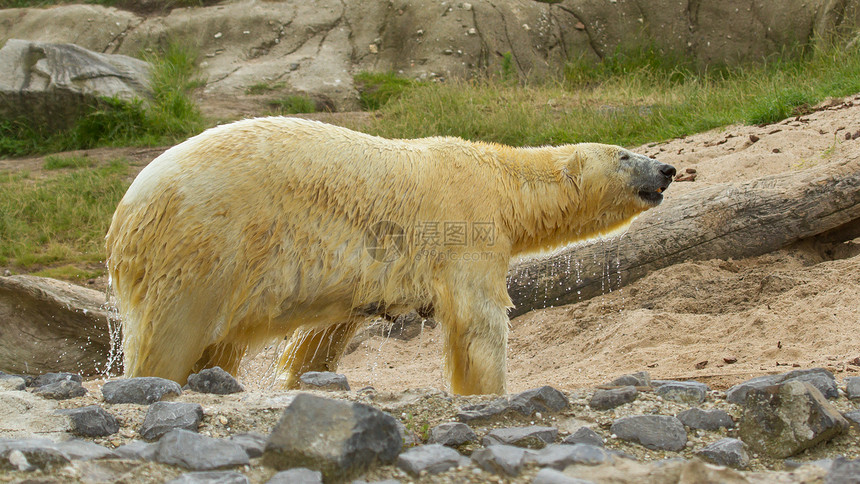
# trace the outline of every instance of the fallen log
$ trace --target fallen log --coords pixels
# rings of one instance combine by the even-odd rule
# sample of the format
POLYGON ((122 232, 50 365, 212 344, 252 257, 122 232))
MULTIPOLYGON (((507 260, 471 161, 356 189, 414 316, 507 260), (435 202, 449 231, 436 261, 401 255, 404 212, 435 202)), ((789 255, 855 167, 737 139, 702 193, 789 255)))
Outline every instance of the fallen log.
POLYGON ((742 182, 713 185, 674 198, 670 197, 660 206, 646 212, 635 220, 627 232, 616 238, 571 246, 549 256, 523 260, 513 264, 508 276, 508 290, 515 306, 509 315, 513 318, 535 309, 574 303, 617 289, 638 279, 655 270, 684 261, 751 257, 764 254, 819 234, 843 234, 856 232, 856 222, 860 217, 860 159, 852 158, 804 170, 773 175, 742 182))

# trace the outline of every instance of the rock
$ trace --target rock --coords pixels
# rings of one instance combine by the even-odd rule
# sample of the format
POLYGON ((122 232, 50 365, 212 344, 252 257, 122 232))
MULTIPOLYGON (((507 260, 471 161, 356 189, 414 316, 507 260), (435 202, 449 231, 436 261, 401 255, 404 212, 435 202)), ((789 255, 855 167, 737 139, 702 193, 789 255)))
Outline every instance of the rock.
POLYGON ((831 372, 822 368, 814 368, 806 370, 798 370, 778 375, 768 375, 754 378, 734 386, 726 391, 726 400, 739 405, 743 405, 749 390, 754 388, 761 389, 795 380, 808 382, 814 386, 827 398, 838 398, 838 389, 836 381, 831 372))
POLYGON ((56 447, 53 442, 45 439, 25 439, 23 440, 0 441, 0 470, 15 470, 28 471, 37 469, 44 470, 64 466, 72 461, 70 456, 56 447))
POLYGON ((749 458, 744 447, 744 443, 740 440, 732 438, 725 438, 710 444, 695 453, 696 455, 708 461, 720 465, 740 469, 746 469, 749 465, 749 458))
POLYGON ((696 404, 704 401, 710 388, 705 384, 692 381, 670 381, 663 384, 657 388, 656 394, 667 400, 690 404, 696 404))
MULTIPOLYGON (((56 280, 32 276, 17 275, 0 278, 0 343, 0 371, 21 374, 41 374, 49 372, 68 372, 91 375, 104 371, 110 350, 110 341, 107 314, 101 307, 105 299, 104 293, 56 280), (37 340, 31 335, 40 335, 37 340)), ((1 68, 0 77, 7 75, 1 68)))
POLYGON ((477 436, 473 430, 466 424, 458 422, 447 422, 434 427, 430 430, 429 443, 433 443, 451 446, 457 446, 469 442, 477 441, 477 436))
POLYGON ((176 429, 164 434, 156 446, 154 460, 165 464, 181 466, 193 470, 212 470, 249 464, 248 456, 244 449, 239 444, 223 439, 216 439, 185 430, 176 429))
POLYGON ((856 410, 848 412, 842 415, 850 422, 848 423, 853 422, 855 426, 860 426, 860 410, 856 410))
POLYGON ((507 398, 502 397, 487 403, 466 406, 460 409, 458 419, 463 422, 489 419, 509 412, 518 413, 525 416, 530 416, 537 412, 548 413, 561 411, 569 406, 569 399, 561 392, 549 386, 537 388, 525 391, 507 398))
POLYGON ((469 464, 469 460, 461 455, 455 450, 440 444, 430 444, 411 448, 399 455, 396 462, 397 467, 417 477, 423 473, 430 474, 437 474, 445 471, 451 468, 469 464))
POLYGON ((54 444, 58 449, 66 454, 73 460, 92 460, 108 458, 115 458, 119 456, 113 451, 104 447, 89 441, 75 439, 58 442, 54 444))
POLYGON ((793 380, 778 386, 772 386, 761 390, 755 388, 749 389, 738 429, 740 438, 756 452, 772 457, 785 458, 796 454, 821 442, 829 440, 842 432, 848 427, 848 423, 814 386, 803 381, 793 380))
POLYGON ((791 459, 786 459, 782 462, 787 470, 792 470, 797 469, 804 466, 814 466, 824 470, 825 471, 829 471, 833 463, 833 459, 818 459, 810 461, 799 461, 791 459))
POLYGON ((322 473, 320 472, 305 468, 294 468, 285 471, 281 471, 272 476, 265 484, 323 484, 322 473))
POLYGON ((471 460, 484 470, 495 474, 511 476, 518 476, 521 470, 526 450, 521 448, 507 445, 493 445, 493 446, 475 451, 471 454, 471 460))
POLYGON ((167 482, 167 484, 246 484, 250 482, 246 476, 240 473, 233 471, 201 471, 185 473, 167 482))
POLYGON ((581 427, 575 432, 562 440, 562 444, 587 444, 599 447, 603 447, 605 442, 602 437, 591 429, 585 426, 581 427))
POLYGON ((41 374, 33 379, 28 386, 38 388, 58 382, 69 381, 75 382, 81 384, 83 380, 80 374, 64 372, 56 373, 51 372, 49 373, 41 374))
POLYGON ((133 403, 143 405, 148 405, 168 397, 179 396, 182 392, 181 388, 178 383, 166 379, 155 377, 138 377, 134 378, 107 381, 102 388, 103 399, 108 403, 133 403))
POLYGON ((638 392, 634 386, 625 386, 620 388, 605 390, 600 389, 596 390, 589 402, 589 406, 596 410, 608 410, 633 401, 638 397, 638 392))
POLYGON ((485 447, 502 444, 536 449, 545 447, 549 443, 553 443, 558 434, 558 429, 553 427, 533 426, 519 427, 493 429, 485 435, 482 442, 485 447))
POLYGON ((0 374, 0 391, 21 391, 26 390, 26 380, 23 378, 18 376, 5 374, 0 374))
POLYGON ((618 419, 612 424, 610 431, 620 439, 639 443, 647 448, 654 450, 663 450, 678 451, 684 448, 687 441, 687 436, 683 424, 675 417, 656 415, 637 415, 618 419))
POLYGON ((593 484, 592 481, 584 480, 568 476, 562 472, 549 468, 543 468, 535 476, 531 484, 593 484))
POLYGON ((244 388, 234 377, 219 367, 205 369, 188 377, 187 385, 190 390, 202 393, 209 393, 222 395, 243 392, 244 388))
POLYGON ((119 431, 119 424, 113 415, 97 405, 91 405, 85 407, 70 409, 59 410, 57 413, 69 416, 71 421, 71 429, 74 434, 89 437, 98 437, 111 435, 119 431))
POLYGON ((73 44, 58 44, 9 39, 0 51, 0 116, 9 119, 25 119, 34 126, 43 127, 50 131, 57 131, 71 127, 75 122, 93 109, 102 105, 101 98, 117 98, 128 101, 148 98, 152 95, 148 86, 149 66, 146 62, 126 56, 98 53, 73 44))
POLYGON ((684 411, 677 415, 677 418, 686 426, 693 429, 710 430, 717 430, 720 428, 730 428, 734 427, 734 422, 729 414, 723 410, 719 409, 705 410, 696 407, 684 411))
POLYGON ((247 432, 249 433, 237 434, 229 437, 229 440, 242 446, 250 458, 262 457, 267 440, 265 436, 256 432, 247 432))
POLYGON ((387 414, 367 405, 347 402, 300 393, 288 404, 270 436, 263 457, 264 464, 280 470, 295 467, 306 467, 321 471, 325 480, 346 479, 379 465, 393 463, 402 448, 402 440, 398 432, 396 419, 387 414))
POLYGON ((651 386, 651 381, 650 374, 646 371, 641 371, 631 374, 623 375, 610 382, 610 385, 617 386, 627 386, 646 387, 651 386))
POLYGON ((74 381, 64 380, 44 385, 36 389, 33 393, 42 397, 57 400, 62 400, 79 397, 88 394, 87 390, 78 382, 74 381))
POLYGON ((525 416, 530 416, 537 412, 548 413, 558 412, 567 409, 569 405, 569 399, 560 391, 550 386, 544 386, 537 388, 528 390, 512 396, 509 401, 510 407, 515 411, 525 416))
POLYGON ((860 377, 845 377, 846 389, 846 394, 847 398, 852 399, 860 399, 860 377))
POLYGON ((146 460, 148 461, 155 460, 155 457, 158 445, 157 443, 149 443, 139 440, 134 440, 115 449, 115 453, 124 459, 141 460, 146 460))
POLYGON ((397 419, 397 426, 398 432, 402 440, 404 446, 411 446, 416 445, 421 443, 421 438, 417 434, 417 433, 409 429, 401 422, 397 419))
POLYGON ((181 429, 197 433, 198 426, 202 420, 204 414, 202 406, 196 403, 189 403, 160 401, 152 404, 148 409, 139 433, 145 439, 150 441, 156 440, 168 432, 175 429, 181 429))
POLYGON ((849 460, 842 456, 838 456, 833 462, 824 480, 825 484, 855 484, 860 483, 860 459, 849 460))
POLYGON ((599 465, 612 459, 611 454, 602 448, 587 444, 575 444, 571 445, 557 444, 551 444, 540 450, 526 453, 523 464, 535 464, 541 467, 549 467, 560 470, 564 469, 569 465, 577 464, 594 465, 599 465))
POLYGON ((322 372, 310 371, 301 375, 299 379, 300 389, 309 390, 348 391, 350 388, 345 375, 331 372, 322 372))

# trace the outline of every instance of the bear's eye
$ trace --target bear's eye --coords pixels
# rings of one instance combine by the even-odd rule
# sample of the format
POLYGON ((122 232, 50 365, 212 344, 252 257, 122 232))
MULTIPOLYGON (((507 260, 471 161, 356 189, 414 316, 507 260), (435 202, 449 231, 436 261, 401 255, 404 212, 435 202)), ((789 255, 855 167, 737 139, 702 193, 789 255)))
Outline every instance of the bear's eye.
POLYGON ((627 160, 629 159, 629 155, 626 153, 622 153, 620 157, 621 160, 627 160))

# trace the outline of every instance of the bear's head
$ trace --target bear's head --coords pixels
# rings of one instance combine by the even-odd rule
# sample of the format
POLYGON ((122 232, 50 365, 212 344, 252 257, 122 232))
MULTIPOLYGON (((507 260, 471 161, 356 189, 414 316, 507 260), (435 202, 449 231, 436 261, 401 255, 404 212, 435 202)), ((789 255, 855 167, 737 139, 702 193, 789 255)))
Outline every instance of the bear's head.
POLYGON ((664 192, 672 181, 676 171, 673 166, 660 162, 647 156, 635 153, 618 146, 593 143, 569 144, 569 149, 562 161, 562 171, 574 189, 581 209, 585 209, 588 214, 579 213, 598 224, 593 228, 595 232, 606 233, 624 227, 638 214, 661 203, 664 192))

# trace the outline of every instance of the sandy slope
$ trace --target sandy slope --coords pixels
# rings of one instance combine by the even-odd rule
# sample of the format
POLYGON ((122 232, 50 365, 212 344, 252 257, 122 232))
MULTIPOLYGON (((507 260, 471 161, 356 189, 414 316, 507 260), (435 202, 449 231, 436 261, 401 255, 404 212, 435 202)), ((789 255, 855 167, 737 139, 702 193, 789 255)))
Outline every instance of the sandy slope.
MULTIPOLYGON (((631 285, 596 298, 567 306, 536 311, 512 320, 509 353, 509 391, 517 391, 544 384, 570 388, 599 384, 626 372, 648 370, 656 378, 695 378, 721 388, 759 374, 789 371, 794 367, 824 366, 838 372, 837 378, 860 374, 860 368, 846 363, 860 355, 860 239, 832 247, 821 247, 809 242, 760 257, 734 261, 683 262, 653 273, 631 285), (695 364, 706 361, 702 369, 695 364)), ((696 168, 698 177, 694 182, 677 182, 669 189, 665 203, 670 204, 674 197, 710 184, 820 166, 836 160, 860 156, 860 139, 846 140, 845 135, 860 131, 860 98, 847 98, 845 105, 835 102, 827 109, 767 126, 734 126, 660 144, 642 147, 638 150, 681 168, 696 168)), ((367 340, 360 349, 345 357, 340 368, 357 388, 366 385, 387 390, 429 386, 444 388, 441 366, 440 330, 428 330, 412 341, 378 338, 367 340)), ((612 259, 606 260, 611 272, 612 259)))

